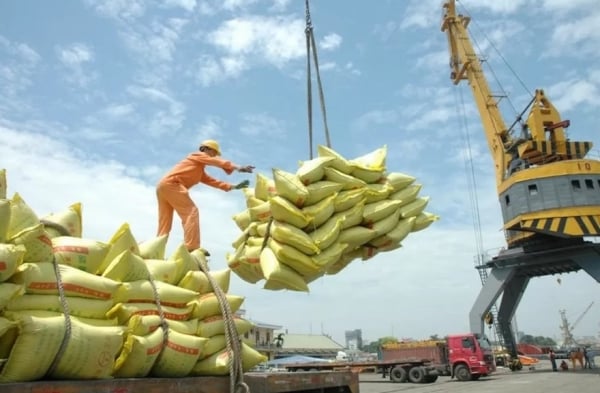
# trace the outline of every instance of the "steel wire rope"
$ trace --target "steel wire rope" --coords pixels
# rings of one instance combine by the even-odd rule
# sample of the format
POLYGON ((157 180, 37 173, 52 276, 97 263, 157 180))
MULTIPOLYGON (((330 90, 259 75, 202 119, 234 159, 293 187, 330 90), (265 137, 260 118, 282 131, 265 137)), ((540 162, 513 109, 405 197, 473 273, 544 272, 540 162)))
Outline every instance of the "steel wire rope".
POLYGON ((313 159, 313 122, 312 99, 312 82, 311 59, 311 48, 312 50, 312 59, 314 63, 319 96, 320 106, 323 121, 326 143, 327 147, 331 148, 331 140, 327 120, 327 116, 324 93, 320 75, 318 55, 316 42, 314 36, 314 30, 311 17, 310 10, 309 0, 305 0, 305 13, 306 25, 305 29, 307 58, 307 106, 308 122, 309 144, 309 158, 313 159))
POLYGON ((66 326, 64 335, 58 350, 49 368, 46 372, 46 376, 50 376, 54 372, 60 361, 65 353, 72 334, 72 323, 70 313, 70 309, 66 297, 59 264, 54 255, 53 256, 52 262, 56 278, 57 286, 60 302, 62 307, 66 326))
MULTIPOLYGON (((500 51, 497 46, 479 25, 479 23, 471 18, 470 19, 480 32, 481 34, 500 58, 503 63, 531 98, 535 97, 534 95, 500 51)), ((506 98, 518 121, 522 120, 522 114, 520 115, 499 79, 494 69, 489 62, 485 61, 487 67, 501 91, 503 96, 506 98)), ((472 40, 480 53, 483 53, 477 39, 472 35, 472 40)), ((465 6, 460 0, 456 0, 464 10, 466 15, 470 15, 470 13, 465 6)), ((513 128, 511 127, 505 131, 509 131, 513 128)))
POLYGON ((229 304, 225 293, 209 272, 208 264, 199 258, 192 256, 197 262, 199 268, 206 276, 218 301, 223 316, 224 328, 224 333, 226 340, 226 348, 228 355, 228 364, 230 379, 230 393, 250 393, 250 389, 243 379, 243 368, 241 358, 241 341, 235 325, 234 315, 229 304))

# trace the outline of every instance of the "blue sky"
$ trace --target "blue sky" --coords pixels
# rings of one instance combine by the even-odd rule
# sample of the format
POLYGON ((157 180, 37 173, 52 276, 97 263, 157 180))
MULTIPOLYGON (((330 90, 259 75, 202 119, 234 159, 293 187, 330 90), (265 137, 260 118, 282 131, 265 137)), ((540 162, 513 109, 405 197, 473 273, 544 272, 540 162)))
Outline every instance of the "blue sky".
MULTIPOLYGON (((9 193, 18 192, 39 215, 60 211, 75 202, 83 203, 84 237, 107 241, 123 222, 128 222, 139 242, 153 237, 156 230, 155 184, 163 173, 208 137, 220 140, 225 157, 237 163, 254 165, 270 178, 272 167, 294 172, 299 162, 308 158, 304 0, 93 0, 50 2, 16 0, 0 2, 0 168, 7 168, 9 193)), ((443 218, 425 231, 410 235, 400 249, 364 262, 357 261, 337 275, 325 277, 311 284, 311 293, 272 292, 234 278, 230 292, 247 297, 244 306, 250 318, 283 326, 291 333, 327 333, 342 343, 344 330, 361 329, 367 341, 388 335, 419 338, 468 330, 468 313, 482 285, 473 264, 477 253, 465 163, 465 131, 469 134, 481 219, 483 248, 493 256, 504 243, 491 159, 470 91, 450 84, 446 38, 439 28, 442 11, 440 0, 374 1, 312 0, 312 12, 333 147, 349 159, 388 145, 388 170, 414 175, 423 186, 422 195, 431 197, 427 210, 443 218)), ((595 142, 595 156, 600 145, 595 118, 599 108, 600 70, 598 59, 600 14, 594 0, 524 0, 483 2, 460 0, 458 9, 471 14, 474 39, 518 112, 535 88, 544 88, 564 118, 571 119, 570 138, 595 142), (503 62, 504 58, 520 79, 516 79, 503 62)), ((518 328, 530 334, 560 337, 560 308, 574 321, 592 300, 597 303, 577 327, 575 335, 598 335, 600 328, 598 283, 583 273, 564 275, 560 286, 554 276, 532 280, 517 312, 518 328)), ((239 232, 230 216, 244 209, 243 195, 198 186, 191 192, 201 211, 203 243, 212 252, 211 269, 225 268, 225 256, 239 232)), ((315 143, 325 142, 319 109, 315 106, 315 143)), ((168 245, 172 251, 183 237, 177 220, 168 245)), ((239 173, 227 178, 220 170, 212 174, 235 183, 247 177, 239 173)), ((509 125, 516 114, 507 106, 504 117, 509 125)), ((502 91, 489 74, 493 91, 502 91)))

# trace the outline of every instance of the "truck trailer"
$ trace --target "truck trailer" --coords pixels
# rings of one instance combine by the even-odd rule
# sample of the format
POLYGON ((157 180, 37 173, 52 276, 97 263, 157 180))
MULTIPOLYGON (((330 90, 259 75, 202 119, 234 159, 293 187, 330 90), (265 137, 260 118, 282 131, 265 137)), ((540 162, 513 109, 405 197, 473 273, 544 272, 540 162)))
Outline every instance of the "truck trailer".
MULTIPOLYGON (((121 378, 98 380, 44 380, 29 382, 7 383, 0 384, 0 390, 4 393, 222 393, 230 391, 230 380, 228 376, 204 376, 200 377, 168 378, 121 378)), ((348 370, 327 372, 287 373, 246 373, 243 379, 250 393, 359 393, 359 386, 358 375, 348 370)))
POLYGON ((343 361, 285 364, 281 366, 290 372, 299 372, 347 370, 357 373, 362 370, 371 368, 382 374, 384 378, 389 375, 390 381, 395 382, 432 383, 436 381, 439 375, 437 370, 428 360, 416 359, 397 359, 383 360, 364 361, 343 361))
MULTIPOLYGON (((443 340, 433 340, 410 342, 386 343, 380 349, 380 358, 384 361, 393 361, 421 359, 429 362, 439 375, 455 377, 460 381, 476 380, 483 376, 493 373, 496 369, 492 348, 488 339, 477 334, 468 333, 449 335, 443 340)), ((405 375, 397 375, 395 379, 407 379, 405 375)))

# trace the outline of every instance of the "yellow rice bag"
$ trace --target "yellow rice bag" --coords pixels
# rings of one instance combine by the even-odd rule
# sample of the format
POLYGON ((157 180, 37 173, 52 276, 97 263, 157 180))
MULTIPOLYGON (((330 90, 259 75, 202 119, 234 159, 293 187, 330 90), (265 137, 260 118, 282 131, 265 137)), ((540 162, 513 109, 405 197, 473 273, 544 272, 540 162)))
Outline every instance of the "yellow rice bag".
POLYGON ((414 177, 403 173, 397 172, 394 172, 386 174, 385 181, 391 186, 393 190, 392 192, 397 192, 412 184, 417 179, 414 177))
POLYGON ((349 162, 342 155, 330 148, 326 146, 322 145, 318 145, 317 148, 318 155, 321 157, 333 157, 334 159, 329 165, 334 168, 343 173, 347 174, 351 173, 352 169, 349 162))
POLYGON ((62 234, 63 236, 82 237, 82 220, 81 203, 74 203, 66 209, 57 213, 52 213, 46 216, 41 219, 46 227, 52 228, 57 225, 60 229, 59 233, 66 230, 68 234, 62 234))
POLYGON ((272 250, 275 255, 277 260, 291 268, 303 276, 308 276, 313 275, 321 268, 312 259, 295 248, 276 241, 275 239, 270 239, 267 246, 272 250))
MULTIPOLYGON (((10 207, 11 211, 10 216, 10 222, 8 226, 6 239, 7 238, 9 242, 23 233, 31 230, 37 227, 39 227, 40 223, 39 219, 33 210, 25 202, 18 193, 15 193, 10 203, 10 207)), ((43 230, 42 226, 41 230, 43 230)))
POLYGON ((26 248, 22 245, 17 246, 9 244, 0 244, 0 282, 6 281, 8 279, 14 274, 17 269, 23 262, 23 258, 26 252, 26 248))
POLYGON ((349 174, 344 173, 331 167, 324 170, 326 180, 332 182, 342 185, 342 190, 349 190, 358 189, 366 187, 367 183, 360 179, 349 174))
MULTIPOLYGON (((188 271, 178 283, 179 287, 191 290, 196 292, 202 294, 214 291, 205 273, 201 271, 188 271)), ((230 284, 230 269, 221 269, 223 270, 210 271, 209 274, 223 291, 228 293, 230 284)))
POLYGON ((58 263, 64 264, 86 272, 96 274, 100 272, 100 267, 108 254, 111 246, 108 244, 88 239, 83 239, 78 237, 63 236, 52 238, 53 252, 58 263))
POLYGON ((141 256, 134 254, 129 250, 125 250, 111 261, 103 271, 102 276, 120 282, 125 282, 149 279, 151 273, 145 260, 141 256))
POLYGON ((302 162, 296 174, 300 180, 304 185, 308 185, 319 181, 323 178, 324 174, 324 168, 330 165, 330 163, 336 159, 333 157, 329 157, 326 156, 322 157, 318 157, 302 162))
POLYGON ((167 345, 163 349, 160 355, 151 370, 151 375, 155 377, 169 377, 173 378, 186 376, 191 372, 202 353, 205 345, 208 339, 200 337, 181 334, 169 328, 167 345))
MULTIPOLYGON (((224 334, 225 330, 225 323, 222 315, 218 315, 216 316, 208 317, 198 321, 197 335, 203 337, 209 338, 218 335, 224 334)), ((234 315, 233 320, 234 324, 239 335, 243 335, 249 331, 254 327, 253 323, 247 320, 234 315)))
POLYGON ((157 295, 161 305, 175 307, 184 307, 200 294, 194 291, 178 287, 178 286, 159 281, 154 281, 154 288, 149 280, 137 280, 139 281, 127 282, 122 283, 118 290, 114 295, 114 299, 115 303, 121 302, 125 303, 129 302, 134 303, 153 303, 157 300, 155 295, 157 295))
MULTIPOLYGON (((112 294, 116 291, 120 284, 118 282, 82 271, 66 265, 58 265, 62 280, 64 291, 67 296, 74 296, 107 300, 112 298, 112 294)), ((18 267, 16 272, 10 279, 11 282, 24 285, 27 293, 34 294, 58 294, 58 286, 53 264, 49 263, 25 263, 18 267)))
POLYGON ((278 241, 296 248, 307 255, 314 255, 320 251, 318 246, 314 242, 308 234, 300 229, 288 224, 282 222, 274 221, 271 227, 271 236, 278 241))
POLYGON ((123 223, 108 242, 111 246, 109 251, 105 258, 104 262, 98 269, 101 274, 104 270, 113 259, 127 249, 135 255, 140 255, 139 246, 132 233, 128 223, 123 223))
POLYGON ((277 192, 277 194, 282 196, 298 207, 302 207, 305 203, 308 197, 308 190, 296 175, 275 168, 273 171, 274 180, 277 192))
POLYGON ((11 208, 9 200, 0 198, 0 243, 4 243, 7 241, 8 231, 9 226, 10 222, 11 208))
MULTIPOLYGON (((149 334, 162 326, 160 315, 144 315, 136 314, 131 316, 127 322, 127 327, 130 333, 141 336, 149 334)), ((196 335, 198 328, 198 319, 182 320, 164 319, 169 328, 183 334, 196 335)))
POLYGON ((277 196, 270 199, 270 209, 273 219, 278 221, 287 223, 298 228, 305 228, 309 223, 310 219, 302 210, 286 199, 280 196, 277 196))
MULTIPOLYGON (((193 307, 192 317, 201 320, 205 318, 217 315, 222 315, 222 313, 218 299, 214 293, 210 293, 201 295, 190 303, 193 307)), ((241 306, 244 300, 244 297, 230 294, 225 294, 227 302, 229 303, 232 313, 235 313, 241 306)))
POLYGON ((140 255, 144 259, 164 259, 165 255, 166 247, 168 239, 168 235, 164 235, 158 236, 142 242, 138 244, 140 255))
POLYGON ((115 369, 113 376, 117 378, 142 378, 148 375, 161 352, 164 345, 164 337, 162 327, 144 336, 129 334, 125 341, 121 352, 115 362, 115 369))
MULTIPOLYGON (((58 295, 25 294, 12 299, 6 304, 6 309, 10 311, 39 310, 65 313, 64 308, 58 295)), ((66 296, 65 298, 69 311, 70 315, 86 318, 96 318, 94 319, 104 318, 113 305, 113 301, 109 299, 104 300, 100 299, 94 299, 72 296, 66 296)))
POLYGON ((6 173, 6 169, 0 169, 0 199, 6 199, 7 195, 7 188, 6 173))
MULTIPOLYGON (((229 375, 229 359, 230 355, 226 349, 225 349, 212 355, 205 359, 198 361, 191 371, 191 375, 229 375)), ((248 371, 255 366, 268 360, 269 359, 245 343, 241 343, 241 352, 242 368, 244 372, 248 371)))
POLYGON ((27 251, 23 258, 23 262, 33 262, 37 263, 44 262, 52 262, 54 257, 53 251, 52 242, 48 233, 44 228, 44 226, 40 224, 36 229, 29 231, 23 232, 17 237, 13 238, 12 242, 17 245, 23 245, 27 251))
POLYGON ((277 195, 277 191, 276 189, 275 182, 263 174, 257 173, 256 178, 256 184, 254 192, 254 196, 259 199, 263 201, 269 200, 269 198, 277 195))
POLYGON ((426 228, 432 223, 438 220, 439 220, 439 216, 436 215, 428 212, 421 212, 421 213, 417 215, 412 229, 412 232, 414 232, 422 230, 426 228))
POLYGON ((279 261, 273 251, 268 247, 262 250, 260 260, 261 267, 268 284, 274 282, 283 287, 291 290, 308 292, 309 290, 307 285, 302 276, 292 269, 281 263, 279 261))

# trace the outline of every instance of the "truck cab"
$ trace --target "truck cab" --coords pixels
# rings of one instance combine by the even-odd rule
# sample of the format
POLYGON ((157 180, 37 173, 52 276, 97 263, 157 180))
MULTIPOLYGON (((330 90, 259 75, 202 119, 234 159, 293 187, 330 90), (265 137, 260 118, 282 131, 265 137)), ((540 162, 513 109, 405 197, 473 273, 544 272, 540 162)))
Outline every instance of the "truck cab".
POLYGON ((456 378, 461 381, 476 380, 483 376, 487 376, 496 370, 492 347, 486 337, 471 333, 466 334, 450 335, 447 338, 448 362, 451 368, 451 376, 456 378))

